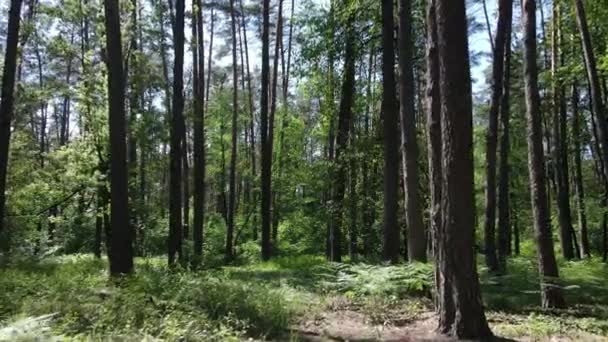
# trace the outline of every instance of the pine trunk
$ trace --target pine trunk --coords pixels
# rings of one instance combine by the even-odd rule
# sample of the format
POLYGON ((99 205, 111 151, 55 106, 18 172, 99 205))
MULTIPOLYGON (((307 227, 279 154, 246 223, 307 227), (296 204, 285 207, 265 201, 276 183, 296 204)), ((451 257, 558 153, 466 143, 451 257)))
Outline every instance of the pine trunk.
POLYGON ((485 212, 484 231, 484 235, 486 264, 490 272, 498 271, 499 267, 496 250, 496 194, 497 196, 496 185, 497 155, 499 111, 500 111, 504 79, 505 43, 510 32, 512 5, 512 0, 500 0, 498 4, 498 19, 495 42, 493 52, 492 81, 492 93, 488 118, 488 127, 486 135, 486 162, 485 212))
MULTIPOLYGON (((123 64, 119 63, 108 63, 108 87, 110 142, 110 152, 112 157, 110 161, 110 181, 111 243, 110 274, 114 276, 133 272, 133 249, 132 242, 133 234, 129 219, 128 179, 125 110, 125 94, 123 64)), ((108 61, 123 61, 121 38, 119 0, 104 0, 105 16, 106 44, 108 61)))
POLYGON ((393 0, 382 0, 382 24, 383 64, 382 68, 383 80, 383 97, 382 101, 384 146, 384 198, 383 239, 383 260, 395 263, 399 261, 400 238, 400 230, 397 222, 399 174, 399 152, 398 145, 399 141, 397 107, 395 89, 395 78, 394 33, 393 0))
POLYGON ((536 31, 536 0, 524 0, 523 7, 524 43, 524 73, 527 119, 528 163, 530 179, 531 199, 533 211, 535 235, 538 252, 539 270, 541 281, 541 290, 542 304, 543 308, 565 307, 565 302, 561 290, 556 283, 559 276, 553 245, 553 241, 549 223, 550 217, 547 205, 545 170, 542 141, 542 128, 540 106, 540 98, 538 88, 537 52, 536 31))
POLYGON ((473 157, 472 97, 465 4, 465 0, 437 0, 436 9, 439 67, 439 83, 441 98, 442 156, 443 167, 441 208, 442 212, 441 226, 438 236, 438 252, 437 259, 441 282, 439 286, 445 288, 441 293, 451 292, 453 305, 446 310, 440 309, 440 331, 461 339, 487 339, 492 337, 492 333, 487 323, 483 308, 474 251, 474 227, 475 223, 473 157))
POLYGON ((407 231, 407 248, 409 260, 425 262, 427 245, 425 229, 422 216, 421 201, 419 194, 418 160, 419 156, 416 127, 414 78, 413 69, 412 12, 412 5, 411 0, 399 0, 399 87, 401 134, 401 144, 404 181, 405 204, 407 231))
POLYGON ((510 192, 510 166, 509 162, 510 144, 510 101, 511 57, 512 9, 513 1, 510 0, 507 21, 507 26, 504 43, 504 71, 502 97, 500 108, 500 126, 501 130, 499 160, 498 208, 498 258, 500 270, 506 272, 506 257, 511 254, 511 241, 510 192))
POLYGON ((268 112, 269 65, 269 14, 270 0, 263 0, 263 16, 262 39, 261 101, 260 108, 261 150, 261 156, 262 160, 261 165, 261 206, 262 226, 261 231, 262 239, 261 246, 263 260, 268 260, 271 255, 271 243, 270 239, 271 231, 271 173, 272 153, 271 146, 272 142, 269 136, 269 127, 273 122, 269 123, 268 112))
POLYGON ((9 154, 9 147, 11 131, 11 124, 14 108, 14 91, 17 63, 17 52, 19 36, 22 0, 11 0, 8 22, 7 38, 5 50, 4 64, 2 76, 2 85, 0 103, 0 234, 4 232, 5 222, 6 182, 9 154))
POLYGON ((174 42, 174 53, 175 55, 173 73, 173 112, 171 118, 170 143, 170 178, 169 229, 168 252, 168 260, 169 266, 175 265, 176 254, 181 260, 182 252, 182 162, 183 154, 182 150, 184 117, 183 116, 183 74, 184 52, 184 0, 176 0, 175 5, 174 42))

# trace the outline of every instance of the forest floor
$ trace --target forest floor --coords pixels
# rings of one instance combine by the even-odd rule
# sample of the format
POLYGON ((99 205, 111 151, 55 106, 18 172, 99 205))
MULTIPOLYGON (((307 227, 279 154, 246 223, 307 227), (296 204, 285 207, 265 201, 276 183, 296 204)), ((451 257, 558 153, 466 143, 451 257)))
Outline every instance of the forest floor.
MULTIPOLYGON (((0 269, 0 340, 144 340, 230 341, 251 340, 332 341, 338 340, 361 341, 385 340, 402 341, 428 341, 447 340, 435 334, 436 318, 433 312, 431 298, 432 266, 422 264, 387 266, 364 264, 332 264, 317 256, 281 257, 265 263, 260 262, 192 271, 184 269, 168 271, 164 258, 137 259, 135 275, 116 283, 108 280, 106 261, 86 255, 50 257, 38 262, 15 262, 0 269)), ((520 257, 510 260, 508 276, 491 276, 481 266, 481 282, 488 318, 495 334, 506 339, 529 341, 608 341, 608 266, 597 260, 562 262, 560 268, 569 309, 556 311, 542 311, 539 306, 538 280, 533 257, 520 257)))

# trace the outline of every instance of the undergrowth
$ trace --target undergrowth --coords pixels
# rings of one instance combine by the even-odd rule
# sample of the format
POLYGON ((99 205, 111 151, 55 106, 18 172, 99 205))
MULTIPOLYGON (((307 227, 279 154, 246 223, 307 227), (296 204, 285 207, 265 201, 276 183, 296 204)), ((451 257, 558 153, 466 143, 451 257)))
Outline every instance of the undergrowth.
MULTIPOLYGON (((128 339, 135 340, 154 338, 166 340, 215 341, 241 340, 250 337, 258 339, 287 339, 292 325, 317 313, 329 310, 356 310, 365 314, 371 324, 408 324, 421 314, 432 310, 433 267, 429 264, 415 264, 391 266, 380 265, 328 263, 320 256, 280 257, 270 261, 198 270, 168 270, 165 258, 138 259, 135 274, 117 283, 109 280, 106 261, 83 255, 48 258, 39 262, 19 262, 0 269, 0 326, 8 326, 20 320, 42 316, 49 321, 52 335, 84 340, 128 339)), ((508 275, 494 276, 480 266, 483 297, 490 321, 496 333, 509 337, 531 336, 536 337, 558 336, 585 333, 608 336, 608 315, 607 266, 597 260, 560 263, 560 269, 569 309, 557 311, 544 311, 539 308, 538 277, 534 260, 528 256, 509 260, 508 275)))

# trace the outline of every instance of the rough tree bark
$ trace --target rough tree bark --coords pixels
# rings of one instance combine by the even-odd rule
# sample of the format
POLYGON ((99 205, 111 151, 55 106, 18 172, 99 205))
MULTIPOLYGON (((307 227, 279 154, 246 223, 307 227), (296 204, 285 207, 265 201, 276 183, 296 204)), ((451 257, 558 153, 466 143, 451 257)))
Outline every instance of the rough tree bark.
POLYGON ((168 260, 169 266, 174 266, 176 254, 180 260, 182 256, 182 165, 183 151, 182 153, 183 129, 183 107, 184 103, 183 94, 183 73, 184 51, 184 0, 176 0, 175 5, 175 21, 173 29, 174 37, 174 44, 173 93, 173 110, 171 118, 170 143, 171 147, 170 152, 170 186, 169 221, 168 260))
POLYGON ((395 263, 399 261, 400 232, 397 220, 398 196, 399 159, 398 146, 399 141, 397 109, 395 89, 394 25, 393 10, 393 0, 382 0, 382 34, 383 54, 382 58, 383 90, 382 108, 383 114, 384 164, 384 206, 383 229, 383 260, 395 263))
POLYGON ((419 153, 416 130, 415 97, 413 66, 412 15, 412 0, 399 0, 399 89, 401 133, 401 142, 405 195, 405 205, 407 229, 407 242, 408 260, 413 261, 426 261, 426 251, 427 247, 426 236, 422 215, 421 200, 419 193, 418 161, 419 153))
MULTIPOLYGON (((437 34, 435 4, 435 0, 429 0, 426 9, 426 27, 427 31, 426 42, 426 64, 427 68, 426 79, 426 108, 429 179, 430 207, 430 225, 433 255, 436 261, 437 254, 438 235, 441 224, 441 194, 442 170, 441 110, 439 80, 439 64, 437 46, 437 34)), ((435 273, 436 307, 444 312, 441 316, 450 321, 454 310, 450 288, 438 286, 442 283, 441 274, 436 266, 435 273)))
POLYGON ((498 199, 497 212, 498 210, 498 249, 497 247, 499 267, 502 272, 506 272, 506 257, 511 254, 511 240, 510 191, 510 166, 509 162, 510 144, 510 97, 511 59, 512 9, 513 1, 509 0, 509 4, 507 30, 505 34, 504 47, 504 71, 502 95, 500 107, 500 124, 501 134, 500 141, 499 164, 498 199))
POLYGON ((123 61, 121 38, 119 0, 104 0, 108 78, 109 123, 110 129, 110 151, 112 157, 110 161, 110 182, 111 236, 110 271, 111 275, 127 274, 133 272, 133 253, 132 240, 133 236, 129 219, 128 181, 125 111, 125 96, 123 63, 119 62, 110 63, 110 61, 123 61))
POLYGON ((269 76, 269 9, 270 5, 269 0, 263 0, 262 48, 261 93, 260 115, 261 121, 261 156, 262 160, 261 167, 261 209, 262 223, 261 232, 262 238, 261 247, 263 260, 268 260, 271 255, 270 227, 271 221, 271 165, 272 159, 271 142, 268 135, 269 124, 268 115, 268 98, 269 76))
POLYGON ((4 226, 6 194, 6 183, 8 164, 9 147, 11 131, 11 124, 14 107, 14 89, 17 65, 17 50, 19 38, 19 31, 22 1, 20 0, 11 0, 8 22, 8 26, 6 46, 3 71, 2 76, 2 86, 0 102, 0 233, 4 232, 4 226))
POLYGON ((474 252, 474 227, 475 223, 473 159, 472 95, 468 46, 465 0, 436 0, 436 6, 439 70, 439 83, 441 99, 442 159, 442 198, 441 202, 442 214, 441 228, 438 234, 438 248, 437 259, 441 282, 439 288, 449 288, 454 305, 443 309, 440 299, 440 315, 439 330, 461 339, 487 339, 492 337, 492 333, 487 323, 483 308, 474 252))
POLYGON ((565 307, 565 302, 561 290, 556 284, 559 274, 554 252, 552 235, 549 223, 550 215, 547 207, 545 171, 542 141, 542 128, 540 106, 540 98, 538 88, 536 27, 536 0, 524 0, 522 11, 524 34, 524 74, 527 120, 528 162, 536 244, 538 249, 539 271, 541 279, 541 288, 542 306, 546 308, 565 307))

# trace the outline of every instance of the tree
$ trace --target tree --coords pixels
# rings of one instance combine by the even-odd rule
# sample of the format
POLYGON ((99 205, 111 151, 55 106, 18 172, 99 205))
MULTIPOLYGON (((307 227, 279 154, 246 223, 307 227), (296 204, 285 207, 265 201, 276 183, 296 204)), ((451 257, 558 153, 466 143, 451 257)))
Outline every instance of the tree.
POLYGON ((268 98, 269 76, 269 0, 263 0, 263 16, 262 39, 262 49, 261 90, 260 119, 261 141, 261 206, 262 225, 261 232, 262 237, 261 246, 263 259, 268 260, 271 255, 270 228, 271 220, 271 166, 272 160, 271 147, 272 141, 269 141, 268 133, 269 125, 274 124, 268 120, 268 98))
POLYGON ((196 33, 193 54, 197 58, 193 58, 193 65, 194 73, 193 77, 194 87, 194 113, 193 117, 194 139, 193 153, 194 157, 194 184, 193 195, 194 199, 193 228, 193 235, 194 253, 195 257, 200 259, 202 255, 203 233, 205 210, 205 175, 206 171, 205 148, 205 81, 204 72, 205 64, 204 51, 203 28, 202 5, 200 0, 196 0, 193 21, 196 33))
MULTIPOLYGON (((593 129, 596 134, 598 149, 597 153, 600 155, 603 174, 605 196, 602 201, 604 208, 608 202, 608 124, 606 120, 605 98, 603 98, 602 93, 591 37, 588 26, 584 4, 582 0, 575 0, 576 16, 576 20, 578 28, 582 41, 583 53, 586 69, 593 112, 596 115, 597 129, 593 129)), ((605 262, 608 258, 608 224, 606 223, 608 215, 605 207, 602 222, 603 240, 603 258, 605 262)))
POLYGON ((2 84, 0 104, 0 234, 4 229, 4 225, 6 194, 6 184, 11 128, 11 124, 14 107, 14 89, 17 64, 17 50, 19 38, 19 30, 21 15, 22 0, 11 0, 8 25, 7 37, 3 71, 2 76, 2 84))
POLYGON ((538 251, 539 269, 541 280, 541 290, 542 306, 546 308, 564 307, 565 303, 561 290, 556 283, 559 277, 558 269, 553 248, 553 241, 549 223, 549 212, 547 208, 545 170, 543 154, 540 103, 538 84, 536 28, 536 0, 524 0, 523 5, 524 51, 524 74, 527 121, 528 161, 531 195, 536 243, 538 251))
MULTIPOLYGON (((275 38, 276 38, 274 49, 273 67, 272 78, 270 86, 271 92, 269 121, 268 128, 268 133, 267 137, 270 156, 270 169, 272 170, 273 150, 274 144, 274 126, 277 107, 278 89, 278 73, 280 50, 282 44, 283 26, 282 10, 283 8, 283 0, 278 0, 278 7, 275 38)), ((272 240, 276 245, 278 238, 278 218, 276 210, 276 194, 275 190, 271 190, 271 218, 272 240)), ((272 172, 271 170, 271 183, 272 181, 272 172)))
MULTIPOLYGON (((129 212, 131 229, 134 235, 137 236, 138 216, 140 208, 134 205, 137 194, 137 153, 138 143, 136 130, 137 122, 137 118, 141 113, 141 93, 140 76, 141 72, 140 65, 141 53, 138 39, 139 21, 139 9, 137 0, 131 0, 131 5, 130 50, 128 54, 129 61, 125 66, 126 68, 125 73, 128 80, 129 88, 129 94, 128 99, 129 111, 127 121, 127 152, 128 174, 129 178, 128 183, 131 202, 130 213, 129 212)), ((136 237, 133 241, 137 241, 136 237)))
POLYGON ((110 274, 117 275, 131 273, 133 269, 132 227, 129 220, 129 211, 126 133, 125 110, 125 96, 122 48, 121 38, 119 0, 104 0, 105 16, 106 40, 108 77, 108 88, 110 139, 110 183, 111 235, 110 274))
POLYGON ((399 87, 401 134, 402 157, 404 178, 407 231, 407 245, 408 257, 410 261, 426 261, 426 235, 423 223, 419 192, 418 161, 419 156, 416 129, 414 82, 412 57, 413 51, 413 42, 411 36, 412 25, 411 0, 400 0, 399 6, 399 87))
POLYGON ((574 163, 575 163, 574 170, 574 178, 576 197, 576 205, 578 216, 579 227, 581 232, 581 256, 591 257, 588 232, 585 199, 585 192, 583 182, 582 162, 581 153, 582 153, 581 146, 581 116, 579 110, 579 95, 576 80, 572 85, 571 105, 572 107, 572 128, 574 163))
POLYGON ((168 260, 170 266, 174 265, 176 253, 181 260, 182 222, 182 161, 183 155, 182 149, 184 120, 183 117, 183 71, 184 49, 184 0, 176 0, 175 5, 175 20, 173 29, 174 33, 174 51, 175 55, 173 73, 173 110, 171 118, 170 145, 170 199, 169 208, 170 212, 169 225, 168 260))
POLYGON ((228 221, 227 228, 225 258, 230 261, 233 257, 234 218, 236 213, 235 204, 236 206, 236 170, 237 148, 237 142, 238 130, 237 121, 239 109, 238 106, 238 73, 237 54, 236 21, 234 0, 230 0, 231 25, 232 39, 232 60, 233 82, 233 97, 232 108, 233 112, 232 119, 232 146, 230 164, 229 187, 228 221))
MULTIPOLYGON (((426 77, 426 111, 428 156, 430 205, 430 228, 433 247, 432 249, 435 259, 438 251, 438 236, 441 226, 442 162, 441 111, 439 79, 439 64, 437 46, 437 33, 435 5, 435 0, 431 0, 427 2, 426 13, 426 28, 427 32, 426 41, 426 64, 427 68, 426 77)), ((448 288, 438 286, 442 283, 440 269, 435 267, 435 276, 436 304, 443 302, 442 307, 451 309, 453 307, 451 294, 448 288)))
POLYGON ((443 288, 440 293, 451 293, 453 302, 445 302, 439 299, 439 330, 459 338, 474 339, 489 339, 492 335, 484 314, 474 253, 474 210, 472 137, 472 95, 469 65, 466 13, 464 0, 437 0, 436 7, 441 112, 443 173, 442 182, 442 215, 441 228, 437 235, 438 248, 437 259, 438 267, 441 274, 439 287, 443 288))
POLYGON ((570 260, 574 258, 573 231, 570 204, 568 164, 567 131, 566 133, 566 106, 564 92, 562 82, 557 74, 557 69, 562 67, 562 56, 561 45, 562 41, 561 16, 561 11, 560 6, 557 2, 553 2, 552 55, 551 62, 552 84, 552 108, 553 116, 552 139, 553 137, 552 145, 553 149, 552 162, 558 213, 558 219, 560 230, 560 239, 563 255, 566 260, 570 260))
MULTIPOLYGON (((338 129, 336 142, 335 169, 335 188, 333 194, 334 209, 333 214, 333 223, 330 230, 330 260, 336 262, 341 262, 342 254, 342 233, 344 205, 344 196, 346 188, 347 168, 347 158, 346 154, 348 147, 352 117, 352 108, 354 101, 355 85, 356 57, 354 37, 353 19, 350 15, 347 22, 347 27, 345 51, 345 68, 342 86, 342 96, 340 103, 338 117, 338 129)), ((347 7, 351 2, 346 2, 347 7)))
POLYGON ((507 34, 510 34, 512 4, 512 0, 500 0, 498 3, 498 20, 493 51, 492 82, 492 93, 488 118, 488 127, 486 135, 486 162, 485 213, 484 230, 486 263, 490 271, 497 271, 499 266, 496 251, 496 237, 495 233, 496 219, 496 183, 498 127, 499 110, 501 106, 501 96, 503 91, 505 51, 511 48, 504 45, 507 39, 507 34))
POLYGON ((504 70, 502 96, 500 103, 500 125, 501 130, 499 160, 498 203, 497 209, 498 213, 498 258, 499 266, 501 271, 506 271, 506 257, 511 254, 511 239, 512 231, 511 227, 510 178, 510 163, 509 159, 510 147, 510 119, 511 63, 512 48, 511 47, 512 21, 512 8, 513 2, 509 1, 507 33, 505 33, 504 48, 504 70))
POLYGON ((384 242, 383 249, 383 257, 385 261, 398 262, 400 242, 397 214, 398 174, 399 168, 398 145, 399 139, 397 127, 398 123, 395 88, 394 55, 394 37, 393 0, 382 0, 382 39, 383 51, 382 55, 383 95, 382 99, 384 152, 384 206, 383 229, 384 242))

